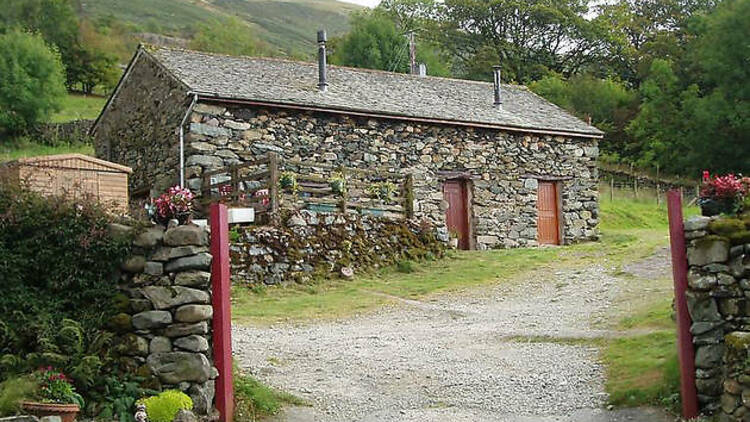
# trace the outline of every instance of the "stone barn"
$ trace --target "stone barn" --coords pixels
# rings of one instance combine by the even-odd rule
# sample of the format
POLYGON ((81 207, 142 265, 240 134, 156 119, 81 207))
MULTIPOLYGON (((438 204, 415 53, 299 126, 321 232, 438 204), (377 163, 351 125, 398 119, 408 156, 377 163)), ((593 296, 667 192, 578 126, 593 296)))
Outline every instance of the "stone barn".
POLYGON ((203 172, 241 163, 275 151, 280 157, 366 169, 375 167, 414 175, 414 217, 455 233, 464 249, 534 246, 541 244, 562 244, 597 238, 598 208, 598 142, 603 133, 519 85, 500 84, 497 69, 495 84, 489 83, 325 65, 324 41, 318 64, 277 59, 227 56, 185 50, 140 46, 118 85, 92 129, 98 157, 132 167, 131 193, 144 196, 178 183, 199 191, 203 172))

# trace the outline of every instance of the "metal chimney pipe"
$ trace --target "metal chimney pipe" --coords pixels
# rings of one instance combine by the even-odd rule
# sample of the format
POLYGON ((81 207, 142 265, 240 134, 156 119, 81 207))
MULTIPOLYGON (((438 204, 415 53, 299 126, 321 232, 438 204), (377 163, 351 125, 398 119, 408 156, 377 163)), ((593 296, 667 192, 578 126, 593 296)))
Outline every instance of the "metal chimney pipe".
POLYGON ((502 104, 500 92, 501 74, 501 66, 497 65, 493 66, 494 84, 494 104, 497 108, 502 104))
POLYGON ((320 92, 326 92, 328 84, 327 81, 326 56, 326 46, 327 36, 325 30, 320 30, 317 32, 318 52, 318 57, 319 77, 318 88, 320 92))

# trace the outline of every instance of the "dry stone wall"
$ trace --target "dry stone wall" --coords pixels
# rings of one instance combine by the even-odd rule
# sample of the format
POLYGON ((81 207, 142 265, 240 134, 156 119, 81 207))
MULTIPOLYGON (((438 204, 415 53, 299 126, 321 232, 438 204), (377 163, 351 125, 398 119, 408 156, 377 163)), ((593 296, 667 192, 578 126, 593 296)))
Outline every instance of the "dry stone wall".
POLYGON ((539 179, 559 179, 561 190, 561 214, 564 226, 563 241, 568 243, 597 237, 598 209, 598 170, 596 164, 599 152, 596 140, 558 136, 521 134, 495 130, 446 125, 408 123, 401 121, 312 112, 282 110, 249 106, 229 107, 199 103, 192 113, 186 143, 186 178, 190 189, 199 190, 204 171, 255 159, 273 150, 284 157, 366 169, 385 168, 398 172, 412 172, 415 176, 415 216, 426 219, 438 227, 443 226, 446 204, 443 199, 442 184, 446 172, 460 172, 471 176, 471 217, 477 248, 532 246, 537 245, 537 188, 539 179))
POLYGON ((685 222, 685 234, 688 245, 687 254, 689 267, 687 301, 689 313, 692 321, 691 329, 695 350, 696 384, 701 410, 706 413, 719 413, 719 421, 742 421, 750 419, 750 348, 750 259, 750 243, 742 243, 734 236, 726 232, 727 225, 716 218, 694 217, 685 222))
POLYGON ((237 238, 231 245, 232 276, 234 281, 245 284, 272 284, 305 283, 317 275, 325 275, 347 273, 347 268, 353 270, 383 266, 404 259, 420 259, 443 256, 444 243, 437 239, 431 226, 422 226, 412 221, 399 221, 373 216, 361 216, 356 213, 313 213, 305 210, 285 217, 279 226, 251 226, 236 228, 237 238))
MULTIPOLYGON (((208 231, 192 224, 166 229, 158 225, 147 229, 134 239, 134 253, 122 264, 119 288, 123 294, 122 312, 113 319, 120 334, 116 350, 123 356, 122 361, 131 371, 148 378, 147 385, 159 389, 178 389, 192 396, 195 414, 206 415, 212 412, 215 388, 214 379, 219 375, 213 364, 211 341, 211 323, 213 315, 210 273, 211 256, 208 251, 208 231)), ((130 231, 131 227, 114 225, 113 230, 130 231)))

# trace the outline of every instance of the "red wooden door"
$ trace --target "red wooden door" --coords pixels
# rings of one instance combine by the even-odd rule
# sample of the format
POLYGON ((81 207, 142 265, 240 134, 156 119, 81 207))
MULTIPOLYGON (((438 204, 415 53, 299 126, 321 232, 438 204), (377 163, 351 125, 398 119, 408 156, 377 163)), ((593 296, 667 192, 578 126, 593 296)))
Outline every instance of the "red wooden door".
POLYGON ((546 182, 540 181, 538 185, 538 244, 560 244, 558 203, 557 184, 554 182, 546 182))
POLYGON ((458 236, 458 245, 460 249, 467 250, 470 248, 470 237, 468 213, 468 207, 466 182, 463 180, 447 180, 444 184, 444 199, 448 202, 449 206, 446 212, 446 221, 449 231, 456 233, 458 236))

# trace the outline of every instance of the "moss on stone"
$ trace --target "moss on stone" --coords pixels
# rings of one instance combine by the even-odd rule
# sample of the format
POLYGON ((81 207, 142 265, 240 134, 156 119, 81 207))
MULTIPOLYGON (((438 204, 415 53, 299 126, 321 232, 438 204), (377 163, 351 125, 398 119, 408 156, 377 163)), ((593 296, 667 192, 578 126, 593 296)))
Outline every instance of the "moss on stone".
POLYGON ((750 346, 750 332, 735 331, 730 333, 725 336, 725 344, 730 348, 736 351, 747 350, 750 346))
POLYGON ((729 239, 732 245, 737 245, 750 244, 750 230, 743 230, 729 235, 729 239))
POLYGON ((724 218, 715 220, 709 223, 708 228, 711 233, 722 236, 727 237, 734 233, 740 232, 745 230, 745 224, 742 220, 735 218, 724 218))

